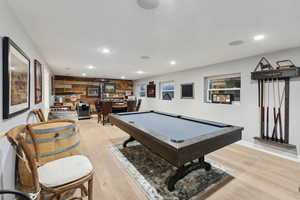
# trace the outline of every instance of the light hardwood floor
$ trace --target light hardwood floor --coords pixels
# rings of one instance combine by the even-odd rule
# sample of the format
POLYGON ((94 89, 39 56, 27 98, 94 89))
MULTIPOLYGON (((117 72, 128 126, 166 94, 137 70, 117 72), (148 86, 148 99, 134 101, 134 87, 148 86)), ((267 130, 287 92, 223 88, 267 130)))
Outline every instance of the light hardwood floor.
MULTIPOLYGON (((236 144, 224 148, 208 155, 207 157, 224 165, 225 167, 233 170, 234 179, 219 189, 207 198, 209 200, 284 200, 300 199, 300 194, 299 190, 300 184, 300 164, 251 149, 236 144)), ((80 121, 81 143, 81 151, 90 158, 95 168, 94 195, 94 200, 145 200, 147 199, 142 190, 135 181, 122 166, 110 151, 109 147, 112 143, 112 141, 125 139, 129 136, 115 126, 97 124, 96 119, 84 120, 80 121)))

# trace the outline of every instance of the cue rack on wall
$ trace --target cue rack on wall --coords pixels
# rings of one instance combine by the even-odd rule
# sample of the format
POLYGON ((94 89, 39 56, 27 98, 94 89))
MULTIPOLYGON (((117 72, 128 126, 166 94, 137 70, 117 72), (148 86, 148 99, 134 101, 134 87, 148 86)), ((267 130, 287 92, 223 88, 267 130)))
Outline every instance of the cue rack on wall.
POLYGON ((290 79, 296 77, 300 77, 300 67, 296 67, 290 60, 276 61, 277 66, 275 69, 264 56, 260 61, 256 67, 254 72, 251 73, 251 80, 258 80, 258 106, 260 133, 260 137, 255 137, 255 139, 277 145, 278 144, 285 147, 290 147, 295 145, 289 145, 289 111, 290 107, 289 103, 290 93, 290 79), (284 87, 282 91, 280 89, 280 82, 284 81, 284 87), (284 116, 282 116, 282 109, 284 112, 284 116), (270 101, 274 105, 270 106, 270 101))

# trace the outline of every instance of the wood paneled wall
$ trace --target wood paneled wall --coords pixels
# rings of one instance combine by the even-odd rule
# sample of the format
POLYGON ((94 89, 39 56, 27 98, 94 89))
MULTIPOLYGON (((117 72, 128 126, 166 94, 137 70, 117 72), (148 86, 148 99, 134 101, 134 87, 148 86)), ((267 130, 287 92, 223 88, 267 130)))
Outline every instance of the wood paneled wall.
POLYGON ((77 94, 78 101, 80 100, 84 101, 88 103, 94 103, 97 98, 91 97, 87 97, 86 95, 87 87, 97 87, 102 88, 103 83, 115 83, 116 85, 116 89, 115 93, 103 93, 102 89, 101 91, 101 98, 119 98, 119 99, 123 98, 128 95, 132 95, 133 93, 133 81, 129 80, 106 79, 102 78, 88 78, 82 77, 62 76, 55 76, 54 84, 55 88, 55 95, 59 95, 64 96, 67 100, 70 98, 70 94, 77 94))

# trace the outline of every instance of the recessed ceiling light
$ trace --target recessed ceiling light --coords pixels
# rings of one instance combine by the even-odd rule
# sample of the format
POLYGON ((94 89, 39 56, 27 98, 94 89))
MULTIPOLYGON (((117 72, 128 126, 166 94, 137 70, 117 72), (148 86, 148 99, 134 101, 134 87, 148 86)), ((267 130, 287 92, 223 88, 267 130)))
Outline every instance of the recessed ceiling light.
POLYGON ((121 76, 121 79, 125 79, 125 76, 121 76))
POLYGON ((86 76, 86 73, 82 73, 82 76, 86 76))
POLYGON ((232 46, 236 46, 244 44, 244 41, 242 40, 237 40, 230 42, 229 45, 232 46))
POLYGON ((266 35, 260 34, 255 36, 252 38, 256 41, 262 40, 266 37, 264 36, 266 35))
POLYGON ((137 0, 137 3, 141 8, 146 9, 148 10, 157 8, 159 5, 159 0, 137 0))
POLYGON ((102 54, 106 54, 106 55, 111 53, 111 50, 108 48, 104 48, 106 47, 99 49, 99 50, 102 54))
POLYGON ((144 74, 145 72, 141 70, 140 70, 135 73, 139 74, 144 74))
POLYGON ((170 65, 176 65, 177 64, 175 60, 171 60, 173 61, 170 61, 170 65))
POLYGON ((90 65, 86 67, 89 69, 94 69, 95 67, 96 66, 90 65))
POLYGON ((142 56, 139 58, 144 59, 150 59, 150 56, 142 56))

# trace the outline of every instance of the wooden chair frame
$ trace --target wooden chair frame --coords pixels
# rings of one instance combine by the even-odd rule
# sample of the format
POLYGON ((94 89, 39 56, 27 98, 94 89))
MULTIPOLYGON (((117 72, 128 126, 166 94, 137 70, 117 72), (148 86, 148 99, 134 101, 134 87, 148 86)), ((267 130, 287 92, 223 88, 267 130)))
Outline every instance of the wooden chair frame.
POLYGON ((132 112, 136 111, 136 107, 137 103, 134 99, 134 101, 127 101, 127 112, 132 112))
POLYGON ((109 122, 109 117, 108 117, 111 112, 112 114, 112 102, 110 101, 103 101, 101 102, 102 108, 102 109, 100 113, 100 118, 102 115, 102 122, 104 126, 105 124, 105 123, 109 122))
POLYGON ((98 118, 98 123, 101 122, 102 118, 102 103, 100 100, 97 106, 97 104, 95 101, 95 106, 98 118))
POLYGON ((30 126, 21 125, 12 129, 6 133, 7 138, 16 150, 18 157, 28 164, 28 166, 32 174, 32 179, 34 186, 35 193, 30 195, 36 199, 43 200, 46 195, 52 195, 49 200, 60 200, 63 193, 77 189, 81 189, 81 197, 74 197, 69 200, 81 199, 85 196, 88 196, 88 200, 93 200, 93 177, 94 171, 84 177, 80 179, 66 184, 61 186, 53 187, 47 187, 39 183, 38 173, 37 169, 39 165, 38 162, 38 157, 40 156, 35 157, 32 155, 40 155, 37 153, 39 152, 38 147, 34 141, 34 134, 30 130, 30 126), (32 153, 26 142, 26 138, 28 134, 34 142, 34 150, 38 152, 33 152, 32 153), (88 183, 88 188, 87 190, 83 184, 88 183))
POLYGON ((46 120, 42 110, 40 109, 37 109, 33 110, 29 113, 32 114, 30 113, 34 114, 37 119, 41 122, 46 122, 46 120))
POLYGON ((143 99, 138 99, 136 109, 137 112, 139 112, 142 100, 143 99))

